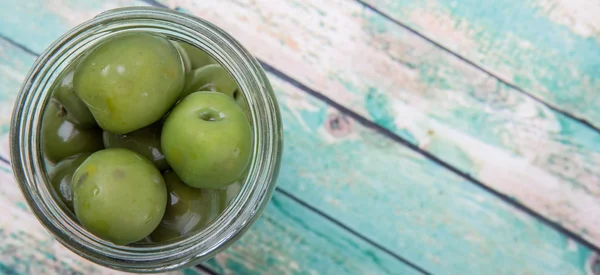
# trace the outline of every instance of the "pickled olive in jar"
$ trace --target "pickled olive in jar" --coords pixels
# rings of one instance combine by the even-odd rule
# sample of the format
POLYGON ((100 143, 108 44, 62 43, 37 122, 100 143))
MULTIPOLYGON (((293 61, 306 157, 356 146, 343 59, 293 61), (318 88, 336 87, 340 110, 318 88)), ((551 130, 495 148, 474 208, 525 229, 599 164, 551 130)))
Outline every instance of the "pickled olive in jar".
POLYGON ((72 188, 72 181, 73 175, 76 170, 91 153, 84 153, 72 156, 71 156, 61 161, 55 166, 53 170, 50 174, 50 179, 52 186, 59 197, 68 208, 72 211, 74 211, 73 205, 72 188))
POLYGON ((167 193, 164 181, 159 171, 150 161, 138 154, 127 149, 117 148, 109 148, 97 152, 89 156, 79 167, 75 172, 72 185, 73 199, 75 213, 81 225, 93 234, 103 239, 118 245, 124 245, 142 240, 156 228, 164 215, 167 201, 167 193))
POLYGON ((205 66, 210 64, 214 64, 217 62, 213 58, 203 51, 195 47, 190 44, 183 42, 176 42, 185 50, 188 57, 190 61, 191 69, 197 69, 205 66))
POLYGON ((57 83, 54 87, 53 93, 53 97, 57 102, 61 104, 64 109, 65 115, 65 119, 71 122, 81 129, 88 129, 97 126, 97 124, 88 108, 76 94, 73 84, 73 76, 74 72, 72 68, 69 68, 65 74, 61 75, 57 83))
POLYGON ((182 95, 182 99, 192 93, 200 91, 208 91, 219 92, 227 95, 233 97, 234 93, 237 89, 237 85, 235 81, 224 68, 217 64, 211 64, 194 70, 186 75, 186 83, 182 95))
POLYGON ((217 217, 219 213, 223 210, 220 196, 218 191, 213 189, 201 189, 190 187, 183 183, 179 177, 172 171, 167 171, 162 175, 166 184, 168 195, 166 211, 162 220, 154 232, 150 235, 150 239, 155 242, 167 241, 182 236, 195 230, 201 229, 217 217))
POLYGON ((100 127, 105 130, 117 134, 124 134, 147 126, 159 120, 172 106, 179 99, 184 83, 184 68, 178 51, 167 39, 144 32, 118 34, 100 43, 90 50, 77 65, 74 77, 74 84, 76 93, 88 107, 100 127))
POLYGON ((167 161, 183 182, 192 187, 201 188, 223 188, 235 181, 243 174, 250 160, 252 143, 251 130, 249 123, 242 109, 238 106, 233 98, 217 92, 196 92, 183 99, 170 113, 163 126, 161 140, 161 145, 167 161))
POLYGON ((74 124, 66 119, 66 113, 64 107, 52 99, 47 106, 42 119, 42 128, 41 137, 42 149, 45 157, 51 162, 55 163, 67 157, 78 154, 88 152, 94 152, 104 148, 102 142, 101 132, 99 128, 85 129, 80 129, 74 124))
POLYGON ((162 125, 157 123, 151 125, 127 134, 115 134, 105 131, 103 134, 103 140, 105 148, 124 148, 129 149, 145 157, 149 160, 161 171, 168 170, 169 166, 162 152, 160 141, 160 136, 162 125))

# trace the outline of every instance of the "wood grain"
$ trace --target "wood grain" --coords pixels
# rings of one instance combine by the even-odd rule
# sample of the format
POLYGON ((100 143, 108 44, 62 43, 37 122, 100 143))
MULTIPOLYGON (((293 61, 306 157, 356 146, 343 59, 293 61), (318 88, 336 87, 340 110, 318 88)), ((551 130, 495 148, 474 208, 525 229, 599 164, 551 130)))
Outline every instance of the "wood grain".
MULTIPOLYGON (((512 207, 478 187, 451 173, 429 160, 366 128, 321 102, 309 97, 294 87, 270 75, 282 104, 286 129, 286 146, 280 186, 330 215, 334 216, 350 226, 434 273, 478 274, 482 270, 492 270, 499 274, 534 273, 586 274, 586 260, 592 255, 589 250, 512 207), (385 216, 376 219, 375 214, 385 216), (313 152, 319 152, 318 158, 313 152)), ((83 14, 101 6, 90 1, 86 6, 71 5, 64 11, 55 7, 56 11, 40 5, 41 17, 50 20, 54 15, 57 25, 44 26, 60 33, 71 27, 72 14, 83 14), (79 7, 85 12, 77 13, 79 7)), ((261 246, 261 242, 248 242, 239 249, 250 254, 236 257, 220 256, 232 260, 223 270, 245 270, 256 268, 252 262, 241 262, 258 254, 252 245, 261 246)), ((377 97, 382 93, 376 92, 369 116, 382 125, 391 117, 388 123, 395 125, 397 120, 379 100, 385 101, 387 97, 377 97)), ((36 46, 52 41, 39 42, 34 27, 29 33, 30 37, 11 38, 35 50, 36 46)), ((439 138, 440 149, 449 148, 444 142, 453 143, 445 138, 439 138)), ((423 114, 425 121, 442 123, 443 116, 434 120, 423 114)), ((314 227, 323 222, 312 215, 300 221, 315 219, 314 227)), ((8 20, 1 21, 3 28, 16 25, 8 20)), ((354 94, 359 99, 364 97, 361 89, 355 89, 354 94)), ((275 250, 264 255, 275 257, 283 251, 275 250)), ((22 12, 22 17, 28 14, 16 7, 11 13, 22 12)), ((458 147, 452 155, 460 155, 462 148, 458 147)), ((345 104, 344 93, 339 93, 341 102, 345 104)), ((254 261, 270 263, 268 258, 254 261)), ((341 15, 337 20, 348 23, 341 15)), ((422 97, 423 103, 428 103, 428 97, 422 97)), ((431 81, 424 81, 424 86, 431 85, 431 81)), ((283 242, 280 237, 271 243, 283 242)), ((351 107, 359 101, 349 101, 351 107)), ((284 259, 296 259, 291 256, 283 256, 284 259)), ((272 55, 281 54, 273 49, 272 55)), ((262 240, 269 240, 268 233, 262 240)), ((331 58, 340 58, 338 53, 331 58)), ((397 105, 399 100, 394 99, 393 103, 397 105)), ((449 100, 448 105, 457 104, 449 100)), ((300 225, 289 225, 294 229, 300 225)), ((324 243, 316 239, 315 244, 324 243)), ((306 77, 306 73, 298 76, 306 77)))
POLYGON ((282 112, 285 128, 286 145, 279 186, 378 242, 434 274, 476 274, 482 270, 490 270, 495 274, 578 273, 577 262, 583 261, 591 255, 587 248, 550 229, 535 219, 508 205, 491 194, 446 170, 435 163, 376 133, 327 105, 308 96, 289 84, 270 76, 272 82, 282 103, 282 112), (568 257, 570 264, 544 267, 545 263, 562 261, 568 257), (314 152, 320 152, 316 158, 314 152), (542 259, 543 264, 535 259, 542 259))
POLYGON ((596 168, 600 163, 600 134, 580 123, 550 109, 421 38, 352 1, 255 1, 238 0, 212 1, 163 1, 170 8, 179 8, 207 19, 231 33, 260 58, 278 69, 353 111, 364 116, 475 178, 484 184, 572 231, 600 247, 600 176, 596 168))
MULTIPOLYGON (((32 64, 32 60, 31 56, 26 54, 20 49, 13 47, 5 47, 9 44, 5 40, 1 40, 3 47, 0 48, 0 75, 3 75, 0 79, 0 88, 3 92, 0 92, 0 135, 8 132, 13 105, 16 95, 27 72, 32 64)), ((9 151, 0 151, 0 152, 7 153, 9 151)))
MULTIPOLYGON (((345 116, 324 103, 273 76, 269 75, 281 104, 286 140, 279 186, 348 225, 357 231, 434 274, 478 274, 482 270, 491 270, 496 274, 556 273, 561 274, 586 274, 586 259, 593 255, 589 250, 486 192, 451 173, 438 165, 345 116)), ((258 223, 239 242, 207 264, 216 271, 226 273, 287 273, 292 274, 313 273, 336 274, 354 273, 359 274, 401 274, 415 272, 334 224, 297 204, 278 192, 258 223)), ((2 198, 3 205, 14 207, 23 203, 15 185, 3 178, 2 182, 12 193, 2 198)), ((2 49, 12 46, 4 43, 2 49)), ((3 94, 15 89, 9 87, 3 94)))
POLYGON ((600 2, 579 0, 533 0, 525 1, 511 0, 486 2, 471 0, 457 2, 446 0, 415 1, 373 0, 363 0, 390 17, 420 32, 434 41, 470 60, 510 83, 520 87, 537 97, 598 127, 600 126, 600 112, 597 107, 600 102, 600 31, 600 2))
POLYGON ((205 263, 219 274, 422 274, 421 272, 403 264, 392 256, 385 254, 365 242, 358 241, 356 237, 338 226, 311 211, 280 193, 276 193, 262 216, 249 232, 224 253, 219 254, 213 259, 205 263))
MULTIPOLYGON (((596 168, 600 163, 600 134, 571 119, 546 107, 483 73, 470 65, 352 1, 335 0, 322 3, 315 1, 295 2, 291 0, 273 2, 267 1, 226 0, 217 2, 165 1, 170 8, 181 7, 210 21, 230 32, 261 59, 355 112, 366 117, 492 188, 579 235, 600 247, 600 177, 596 168)), ((18 12, 32 16, 31 29, 35 31, 42 25, 63 26, 40 32, 35 37, 12 28, 6 30, 15 40, 29 45, 35 51, 42 51, 52 40, 48 33, 59 34, 71 26, 108 7, 144 4, 130 1, 73 3, 36 4, 33 0, 27 12, 14 4, 1 11, 3 23, 7 26, 20 24, 18 12)))

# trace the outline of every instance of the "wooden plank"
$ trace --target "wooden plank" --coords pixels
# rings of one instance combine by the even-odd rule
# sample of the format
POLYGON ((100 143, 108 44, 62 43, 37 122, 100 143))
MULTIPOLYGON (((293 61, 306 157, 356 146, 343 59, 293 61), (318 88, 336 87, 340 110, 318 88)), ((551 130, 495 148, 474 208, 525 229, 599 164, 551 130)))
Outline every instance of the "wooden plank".
POLYGON ((511 88, 425 40, 352 1, 337 0, 324 2, 316 0, 299 1, 237 0, 211 1, 165 0, 161 3, 173 8, 178 7, 211 21, 232 34, 261 59, 342 105, 382 126, 499 192, 581 236, 600 247, 600 175, 596 168, 600 163, 600 134, 582 124, 555 111, 511 88))
MULTIPOLYGON (((366 236, 432 273, 467 274, 478 274, 483 270, 490 270, 497 274, 586 274, 586 260, 594 255, 585 247, 557 232, 420 155, 415 153, 349 118, 324 103, 313 98, 275 77, 270 76, 281 103, 286 139, 282 168, 278 184, 284 190, 299 197, 366 236)), ((366 244, 344 230, 292 201, 278 192, 260 221, 234 246, 208 263, 215 271, 237 273, 323 273, 327 274, 362 273, 402 273, 397 261, 366 244)), ((16 205, 20 197, 14 185, 5 183, 13 189, 14 194, 3 200, 5 205, 16 205)))
MULTIPOLYGON (((316 0, 297 2, 290 0, 273 2, 267 1, 226 0, 222 1, 165 1, 169 7, 181 7, 213 22, 231 33, 260 58, 355 112, 366 117, 488 186, 579 235, 600 247, 600 177, 596 168, 600 163, 600 135, 580 123, 550 109, 492 78, 466 63, 354 2, 340 0, 321 2, 316 0)), ((54 26, 51 32, 68 29, 85 18, 81 14, 97 14, 103 7, 124 4, 137 6, 140 2, 126 2, 53 3, 51 7, 32 1, 28 10, 14 4, 0 12, 1 22, 7 26, 21 26, 15 14, 21 12, 21 16, 35 14, 32 25, 54 26)), ((38 36, 18 34, 14 39, 29 45, 34 51, 40 51, 52 40, 42 34, 38 36)), ((14 33, 16 28, 6 28, 8 33, 14 33)))
MULTIPOLYGON (((19 89, 22 81, 32 64, 32 60, 31 56, 24 53, 20 49, 13 47, 2 47, 0 50, 0 73, 3 77, 0 80, 0 135, 7 133, 9 129, 10 119, 13 107, 12 104, 19 89)), ((7 45, 6 41, 0 39, 2 41, 2 45, 7 45)))
POLYGON ((600 65, 600 21, 597 17, 600 13, 600 1, 568 0, 535 0, 527 1, 511 0, 486 2, 474 0, 461 1, 439 0, 421 1, 361 0, 388 16, 416 30, 432 40, 470 60, 506 81, 520 87, 533 95, 600 128, 600 111, 597 107, 600 103, 600 65))
MULTIPOLYGON (((276 194, 260 221, 234 246, 206 264, 220 273, 237 274, 305 274, 314 273, 337 274, 417 274, 421 273, 378 248, 364 241, 315 213, 308 210, 281 194, 276 194)), ((49 269, 52 273, 63 274, 73 271, 88 273, 107 272, 107 270, 94 265, 70 252, 49 236, 28 210, 25 202, 16 184, 11 178, 8 166, 0 162, 0 184, 4 186, 0 192, 0 203, 8 214, 0 215, 0 236, 4 241, 0 243, 0 274, 4 273, 2 267, 6 265, 6 270, 20 274, 38 274, 34 271, 49 269)), ((0 68, 6 67, 11 69, 11 74, 0 74, 0 82, 7 85, 0 87, 3 104, 11 105, 22 79, 33 62, 33 56, 0 39, 0 68)), ((0 136, 0 157, 8 159, 8 135, 4 131, 0 136)), ((0 118, 1 121, 10 119, 5 116, 0 118)))
POLYGON ((277 191, 261 217, 253 227, 237 242, 224 253, 205 263, 218 273, 223 274, 423 274, 418 271, 400 263, 390 255, 385 254, 364 242, 358 241, 355 236, 329 221, 315 215, 315 213, 278 192, 277 191))
POLYGON ((353 229, 370 237, 434 274, 478 274, 483 270, 490 270, 495 274, 537 274, 552 273, 563 274, 579 273, 584 267, 583 260, 591 255, 587 248, 550 229, 535 219, 508 205, 491 194, 455 175, 431 161, 403 147, 365 127, 334 109, 301 93, 294 87, 271 76, 272 82, 283 105, 282 111, 285 127, 286 146, 279 186, 332 216, 350 225, 353 229), (555 263, 568 259, 569 264, 546 266, 549 261, 555 263), (545 258, 541 263, 535 260, 545 258))

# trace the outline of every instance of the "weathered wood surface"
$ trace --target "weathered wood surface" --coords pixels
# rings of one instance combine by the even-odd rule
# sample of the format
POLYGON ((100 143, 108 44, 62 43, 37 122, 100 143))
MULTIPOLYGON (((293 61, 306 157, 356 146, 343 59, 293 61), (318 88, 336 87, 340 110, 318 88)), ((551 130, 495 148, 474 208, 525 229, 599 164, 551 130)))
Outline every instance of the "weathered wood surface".
POLYGON ((325 1, 313 0, 302 1, 236 0, 210 1, 164 0, 164 4, 172 8, 179 8, 209 20, 231 33, 261 59, 331 99, 393 132, 408 141, 468 174, 488 186, 600 246, 600 175, 597 168, 600 164, 600 134, 586 126, 557 112, 513 89, 407 30, 402 28, 354 1, 340 0, 325 1))
MULTIPOLYGON (((228 1, 166 2, 169 7, 181 7, 213 22, 233 34, 260 58, 348 108, 368 118, 489 186, 594 243, 600 246, 600 178, 596 168, 600 163, 600 134, 569 118, 552 110, 505 85, 411 33, 352 1, 307 1, 297 4, 293 1, 228 1)), ((34 30, 43 25, 73 25, 94 15, 94 11, 121 5, 138 5, 144 3, 127 1, 83 4, 76 2, 59 9, 60 3, 37 7, 34 0, 28 9, 33 19, 25 24, 34 30)), ((7 32, 17 41, 27 41, 35 51, 41 51, 66 28, 45 29, 37 36, 8 28, 7 32)), ((2 20, 7 24, 22 24, 18 13, 5 8, 2 20)), ((25 11, 23 7, 13 9, 25 11)))
MULTIPOLYGON (((308 0, 294 7, 285 1, 272 3, 273 8, 265 13, 266 1, 254 3, 223 1, 196 3, 200 5, 212 5, 211 9, 188 6, 184 8, 214 22, 232 33, 262 59, 336 101, 471 174, 491 186, 507 184, 510 191, 501 191, 520 200, 524 204, 533 203, 557 212, 549 214, 534 208, 551 219, 560 217, 580 229, 595 225, 586 221, 598 213, 596 204, 586 204, 598 194, 590 191, 576 193, 578 184, 599 188, 593 180, 598 136, 584 127, 505 87, 492 94, 496 80, 487 77, 429 44, 392 28, 376 37, 362 25, 372 15, 360 9, 357 17, 351 17, 356 4, 331 1, 324 4, 324 27, 305 30, 294 28, 293 23, 317 11, 308 0), (588 176, 571 184, 563 178, 564 171, 548 170, 546 156, 531 144, 539 144, 559 156, 579 158, 576 169, 589 168, 588 176), (416 69, 400 69, 392 58, 408 58, 416 69), (361 55, 334 52, 343 44, 352 45, 361 55), (381 49, 375 44, 409 46, 410 51, 381 49), (364 64, 366 68, 345 66, 349 62, 364 64), (367 71, 385 65, 379 75, 367 71), (386 81, 399 84, 400 89, 390 89, 386 81), (342 55, 356 57, 355 61, 343 61, 342 55), (579 216, 571 207, 588 214, 579 216), (289 9, 285 16, 280 16, 283 9, 289 9), (329 46, 320 39, 330 39, 329 46)), ((484 269, 498 274, 586 274, 592 253, 586 248, 420 155, 366 128, 324 103, 311 97, 277 77, 270 75, 281 102, 286 132, 286 146, 279 186, 395 253, 434 274, 478 274, 484 269)), ((262 218, 242 240, 207 264, 217 272, 324 273, 415 272, 382 251, 278 192, 262 218)), ((31 1, 20 7, 3 2, 0 11, 0 34, 37 52, 69 28, 109 7, 144 3, 128 1, 47 3, 31 1)), ((33 56, 17 58, 19 50, 6 42, 0 45, 2 55, 0 89, 0 128, 6 132, 8 119, 4 106, 9 106, 33 56)), ((15 186, 8 204, 16 206, 21 199, 15 186)), ((3 135, 0 156, 7 158, 7 138, 3 135)), ((12 180, 2 179, 2 184, 13 186, 12 180)), ((578 179, 575 173, 566 179, 578 179)))
MULTIPOLYGON (((585 274, 586 261, 592 254, 589 250, 510 206, 492 195, 462 179, 425 158, 359 124, 323 103, 270 75, 281 104, 285 128, 286 144, 279 186, 344 223, 433 274, 476 274, 482 270, 492 270, 498 274, 532 273, 585 274), (333 117, 337 120, 337 127, 332 127, 333 117)), ((220 273, 304 273, 343 274, 350 273, 395 274, 418 273, 392 257, 293 201, 280 192, 276 192, 272 202, 259 221, 239 242, 206 265, 220 273)), ((11 193, 0 199, 4 204, 13 208, 24 207, 24 203, 14 184, 7 177, 1 180, 11 193)), ((33 59, 7 43, 1 43, 2 52, 12 53, 2 59, 20 59, 25 65, 33 59)), ((1 91, 8 93, 17 88, 14 84, 1 91)))
MULTIPOLYGON (((182 1, 164 2, 171 8, 181 7, 213 22, 231 33, 260 58, 330 98, 375 122, 498 191, 600 246, 600 178, 596 168, 600 163, 600 134, 571 119, 550 109, 507 86, 413 34, 365 8, 356 2, 339 0, 322 2, 316 0, 297 3, 291 0, 272 2, 267 0, 259 1, 228 0, 224 1, 182 1)), ((62 5, 58 2, 44 5, 31 1, 28 8, 21 7, 0 11, 4 24, 21 25, 21 16, 31 16, 32 20, 25 25, 35 30, 43 26, 72 26, 93 16, 95 11, 122 5, 138 5, 144 3, 128 1, 62 5)), ((27 41, 33 50, 40 52, 66 28, 42 29, 35 36, 8 27, 7 33, 17 41, 27 41)))
POLYGON ((432 40, 486 69, 504 80, 521 88, 531 94, 600 128, 600 111, 597 107, 600 102, 600 2, 580 0, 531 0, 527 1, 513 0, 493 1, 463 0, 459 1, 443 0, 415 1, 380 0, 361 0, 388 16, 416 30, 432 40))

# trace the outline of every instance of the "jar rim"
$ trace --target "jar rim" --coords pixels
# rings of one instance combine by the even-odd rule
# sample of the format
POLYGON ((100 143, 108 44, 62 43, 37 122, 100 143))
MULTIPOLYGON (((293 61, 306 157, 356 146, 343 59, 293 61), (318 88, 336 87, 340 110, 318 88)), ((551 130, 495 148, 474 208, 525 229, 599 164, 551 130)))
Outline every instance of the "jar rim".
POLYGON ((11 162, 15 178, 28 204, 35 216, 50 233, 62 244, 77 254, 96 263, 115 269, 132 272, 162 272, 182 268, 210 258, 227 247, 241 236, 258 217, 270 199, 279 170, 283 144, 282 123, 278 104, 268 79, 259 63, 245 48, 226 32, 205 20, 173 10, 154 7, 128 7, 106 11, 68 31, 50 45, 37 59, 25 79, 16 100, 11 120, 10 139, 11 162), (146 30, 164 34, 168 36, 191 44, 205 51, 232 74, 246 100, 253 132, 253 152, 248 174, 239 193, 225 210, 203 230, 193 235, 164 244, 143 246, 118 246, 94 236, 76 222, 71 213, 66 213, 52 197, 49 181, 44 169, 40 138, 42 111, 50 99, 50 88, 57 77, 68 64, 97 41, 120 32, 134 30, 146 30))

